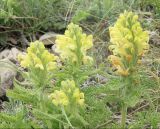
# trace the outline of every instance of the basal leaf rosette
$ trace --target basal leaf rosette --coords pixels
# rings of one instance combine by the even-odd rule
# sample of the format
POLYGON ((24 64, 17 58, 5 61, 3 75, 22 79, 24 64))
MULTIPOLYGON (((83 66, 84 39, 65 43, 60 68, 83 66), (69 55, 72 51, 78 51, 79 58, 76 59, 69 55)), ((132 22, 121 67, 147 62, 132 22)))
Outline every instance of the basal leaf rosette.
POLYGON ((111 62, 116 69, 118 74, 123 76, 127 76, 133 72, 136 66, 141 59, 144 54, 148 51, 149 47, 148 40, 149 42, 149 36, 147 31, 143 31, 143 30, 138 20, 138 15, 137 15, 132 12, 127 12, 125 11, 122 15, 121 13, 117 21, 114 26, 109 28, 110 36, 110 40, 111 44, 109 47, 109 48, 113 53, 114 54, 108 57, 111 62))
POLYGON ((49 71, 48 72, 53 70, 57 68, 57 64, 56 63, 57 57, 52 54, 47 51, 49 50, 46 50, 43 43, 39 41, 35 41, 30 43, 30 47, 27 48, 27 54, 25 55, 21 55, 23 54, 18 55, 18 59, 20 63, 21 66, 25 68, 27 68, 32 70, 36 69, 37 70, 49 71))
POLYGON ((81 27, 72 23, 70 23, 67 28, 64 35, 61 35, 57 36, 56 43, 56 52, 59 53, 62 60, 68 60, 72 62, 72 63, 76 63, 75 62, 81 65, 82 63, 86 64, 93 61, 92 57, 88 56, 87 55, 87 50, 91 48, 93 46, 92 39, 93 39, 92 35, 88 35, 88 36, 84 33, 82 31, 81 27))

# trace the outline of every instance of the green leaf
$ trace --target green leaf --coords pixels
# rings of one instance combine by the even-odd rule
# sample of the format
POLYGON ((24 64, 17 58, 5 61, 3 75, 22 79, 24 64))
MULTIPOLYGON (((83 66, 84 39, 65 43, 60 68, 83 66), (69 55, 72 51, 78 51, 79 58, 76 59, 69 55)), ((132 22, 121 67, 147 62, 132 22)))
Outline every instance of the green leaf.
POLYGON ((32 89, 27 89, 21 86, 15 82, 14 81, 14 86, 15 86, 13 90, 7 90, 7 96, 17 100, 20 100, 27 103, 32 103, 33 104, 38 102, 37 95, 36 97, 36 92, 32 89))
POLYGON ((140 99, 141 100, 139 95, 137 94, 133 94, 126 96, 126 98, 124 100, 124 104, 125 102, 128 106, 129 107, 134 107, 139 101, 140 103, 140 99))
POLYGON ((4 113, 1 112, 0 115, 0 120, 3 121, 1 120, 8 122, 16 122, 17 119, 15 118, 17 117, 4 113))
POLYGON ((85 11, 79 10, 72 18, 72 22, 74 23, 78 23, 83 20, 86 20, 87 18, 90 14, 85 11))

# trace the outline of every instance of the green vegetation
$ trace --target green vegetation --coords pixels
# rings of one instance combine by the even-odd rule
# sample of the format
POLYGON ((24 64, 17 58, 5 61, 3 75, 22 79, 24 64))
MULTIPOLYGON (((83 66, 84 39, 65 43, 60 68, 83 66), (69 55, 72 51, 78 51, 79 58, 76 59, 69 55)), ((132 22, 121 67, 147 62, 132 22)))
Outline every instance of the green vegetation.
MULTIPOLYGON (((15 76, 13 82, 13 89, 6 89, 6 95, 10 101, 1 102, 1 95, 0 98, 0 128, 18 128, 35 129, 39 128, 48 129, 109 129, 130 128, 128 129, 142 128, 160 128, 160 45, 160 0, 65 0, 0 0, 0 46, 2 49, 9 48, 13 46, 26 52, 18 54, 16 61, 8 62, 0 59, 0 70, 6 68, 15 70, 20 77, 15 76), (47 32, 54 32, 56 35, 53 44, 47 45, 42 41, 38 41, 40 37, 47 32), (24 38, 28 43, 24 43, 24 38), (16 45, 11 43, 16 41, 16 45)), ((0 91, 2 89, 0 84, 0 91)))
POLYGON ((1 7, 0 14, 0 21, 2 26, 9 28, 9 30, 14 31, 23 31, 36 32, 42 30, 47 30, 48 28, 63 29, 65 26, 65 22, 63 18, 65 17, 65 16, 64 12, 68 10, 64 8, 66 7, 67 2, 63 0, 22 0, 24 1, 18 0, 4 0, 0 1, 0 9, 1 7))

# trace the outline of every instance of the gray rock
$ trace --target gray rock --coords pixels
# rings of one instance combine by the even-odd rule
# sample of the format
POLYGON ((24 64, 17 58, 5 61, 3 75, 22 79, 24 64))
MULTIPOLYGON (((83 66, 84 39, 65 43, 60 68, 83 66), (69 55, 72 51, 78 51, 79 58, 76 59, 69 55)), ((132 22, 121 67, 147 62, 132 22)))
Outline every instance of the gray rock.
POLYGON ((6 40, 9 42, 12 42, 10 43, 16 45, 17 44, 17 40, 14 38, 10 37, 6 40))
POLYGON ((54 50, 56 49, 56 45, 54 45, 56 44, 52 45, 51 50, 51 52, 55 54, 56 55, 60 55, 54 50))
POLYGON ((1 70, 0 73, 0 81, 1 79, 0 84, 0 97, 5 95, 6 94, 6 90, 8 89, 12 89, 13 87, 13 80, 17 73, 15 70, 7 69, 3 69, 5 70, 1 70))
POLYGON ((16 48, 14 47, 12 48, 9 50, 10 49, 6 49, 1 52, 0 53, 0 62, 1 60, 0 65, 0 98, 6 94, 6 90, 9 89, 13 88, 13 80, 14 78, 17 74, 17 72, 13 66, 10 66, 10 64, 6 62, 15 63, 16 65, 17 61, 17 56, 19 53, 23 53, 16 48))
POLYGON ((46 33, 39 38, 39 40, 43 42, 45 46, 46 45, 50 45, 55 44, 56 36, 60 34, 57 34, 53 32, 48 32, 46 33))
POLYGON ((10 50, 8 49, 6 49, 1 52, 0 53, 0 59, 4 59, 10 55, 10 50))
POLYGON ((1 52, 0 53, 0 60, 3 59, 7 59, 15 63, 16 61, 17 63, 17 58, 18 54, 23 53, 21 51, 14 47, 12 48, 10 49, 12 50, 6 49, 1 52))
POLYGON ((156 46, 160 46, 160 35, 157 33, 159 32, 153 31, 149 33, 150 37, 150 43, 156 46))

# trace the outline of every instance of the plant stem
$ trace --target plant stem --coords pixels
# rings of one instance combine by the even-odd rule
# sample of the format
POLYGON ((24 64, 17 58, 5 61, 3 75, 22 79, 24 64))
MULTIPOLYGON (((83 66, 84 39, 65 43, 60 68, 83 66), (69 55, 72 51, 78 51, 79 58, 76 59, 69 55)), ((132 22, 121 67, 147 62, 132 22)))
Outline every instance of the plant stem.
POLYGON ((63 106, 61 107, 62 111, 62 112, 66 119, 69 125, 72 129, 74 129, 74 128, 71 123, 70 120, 69 120, 67 115, 63 106))
POLYGON ((127 108, 125 104, 122 105, 121 116, 122 114, 121 119, 121 123, 122 129, 125 129, 126 125, 126 121, 127 113, 127 108))

